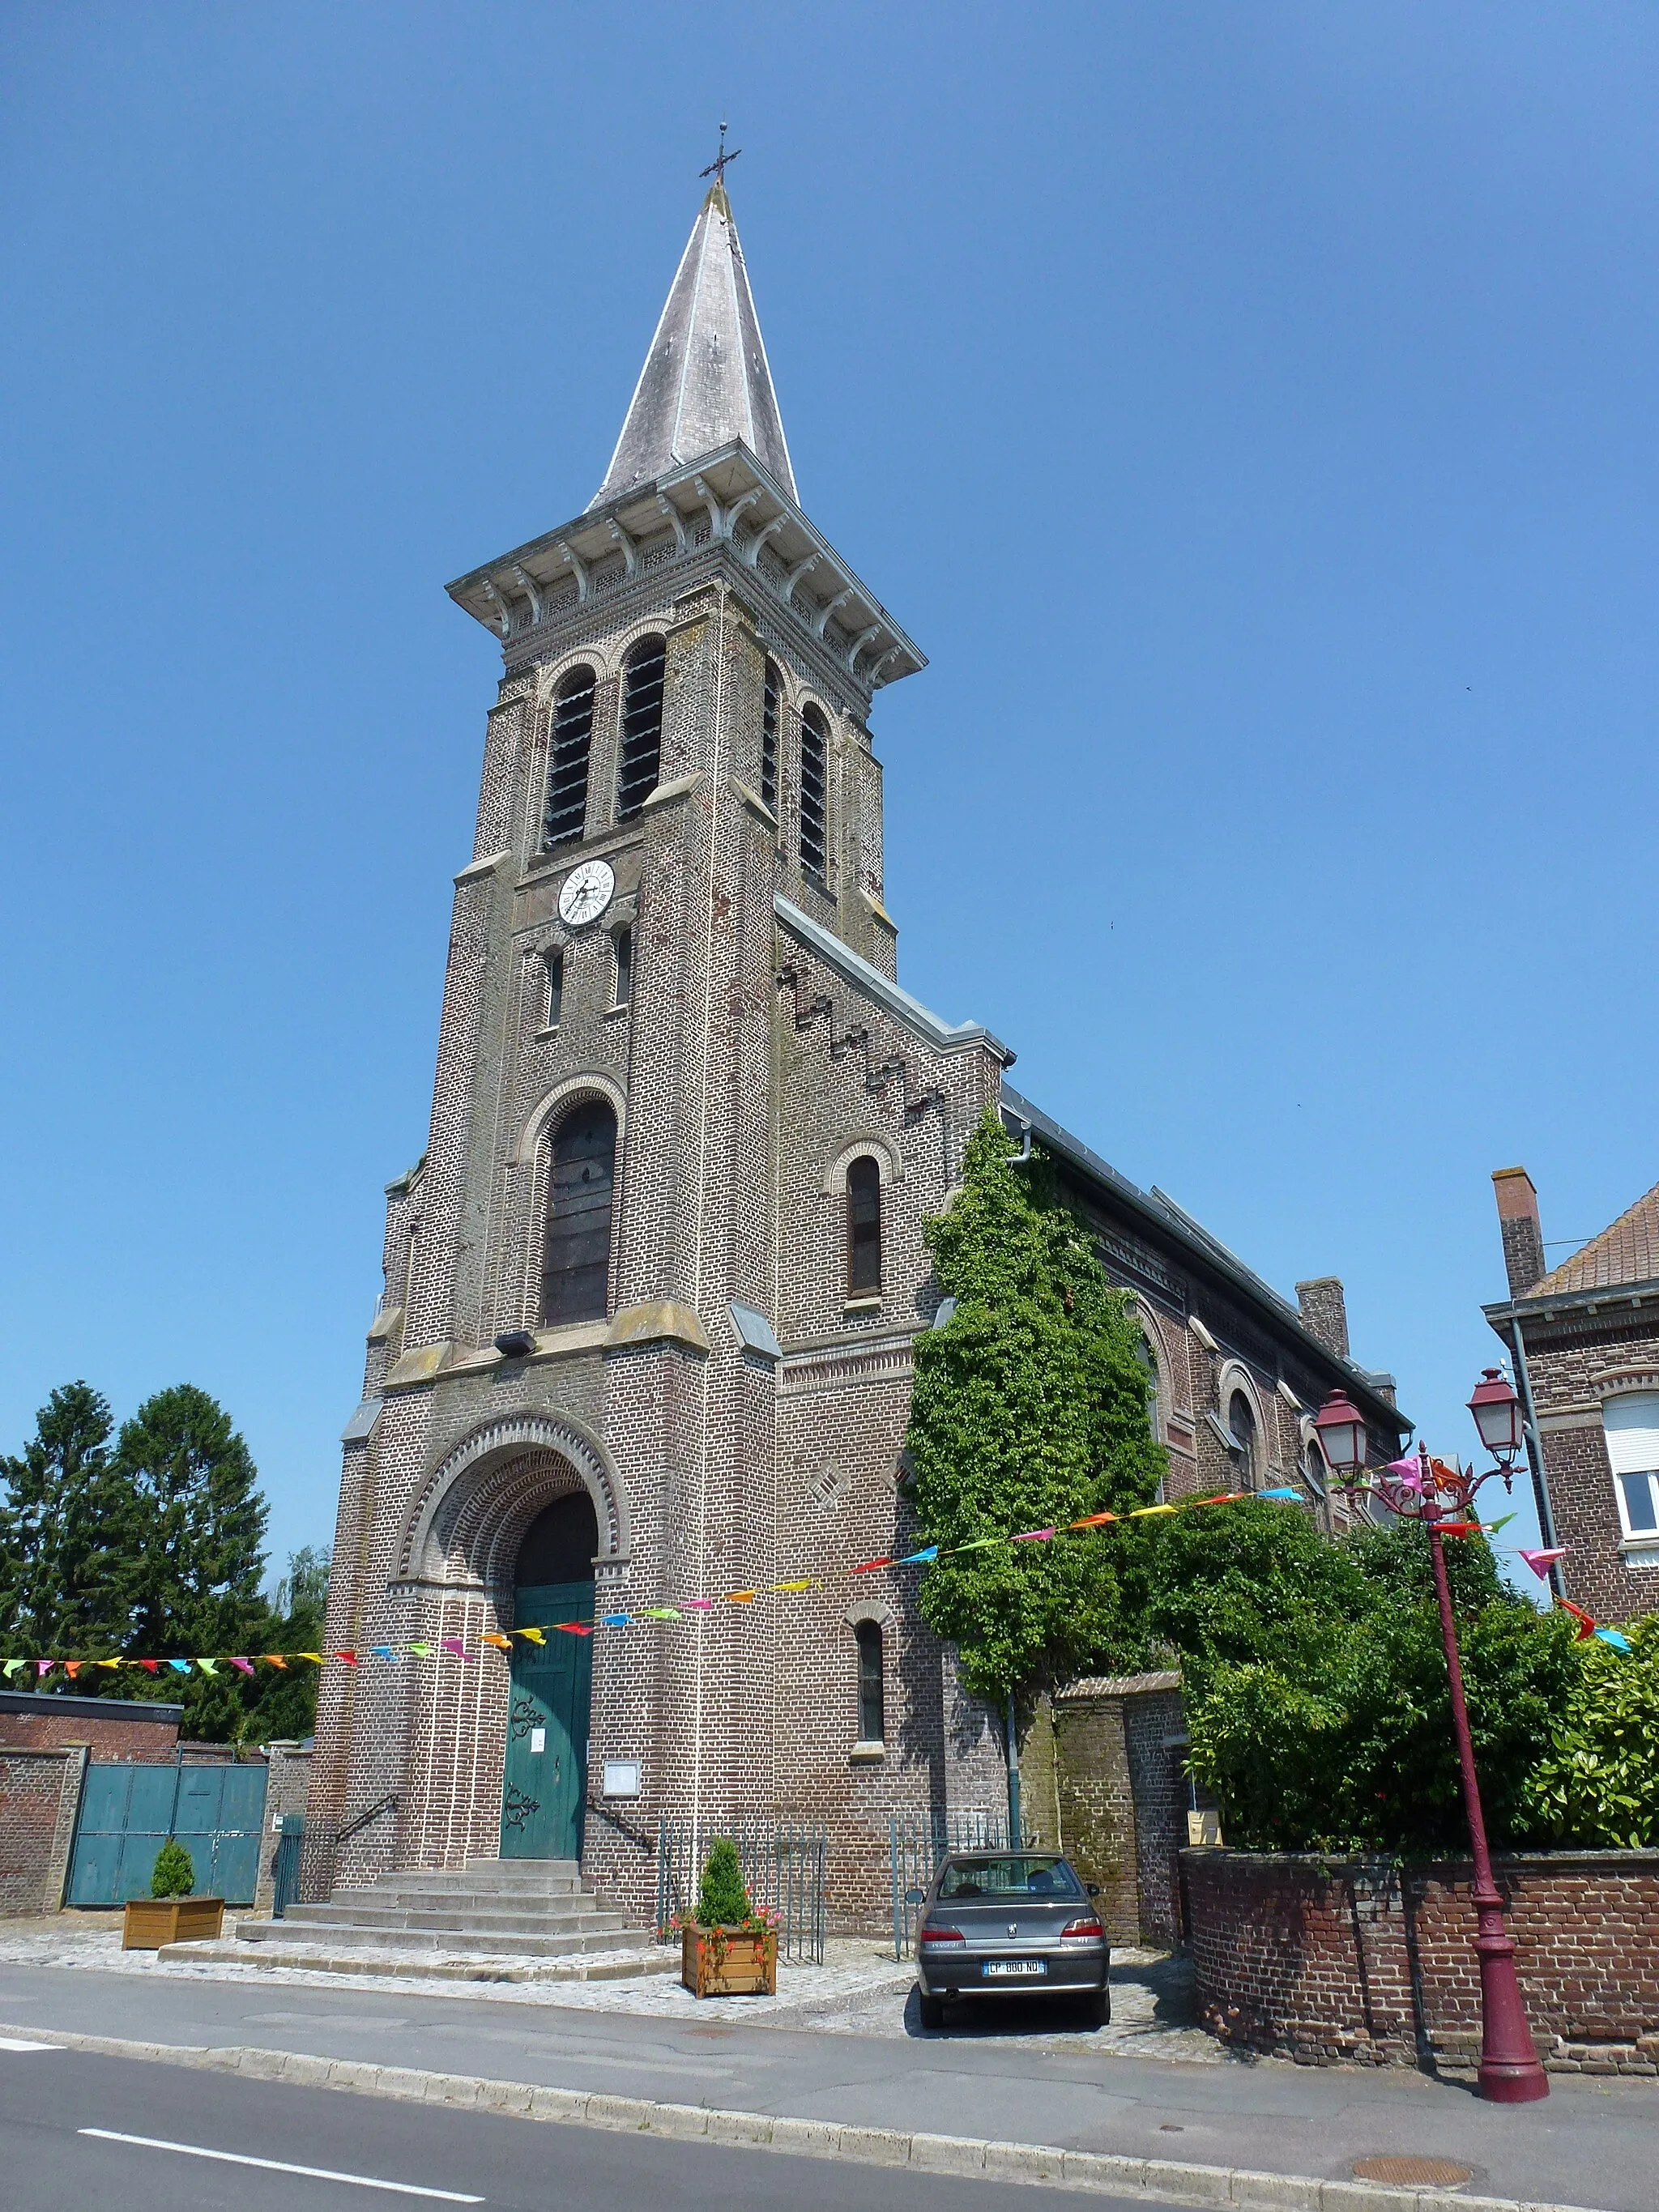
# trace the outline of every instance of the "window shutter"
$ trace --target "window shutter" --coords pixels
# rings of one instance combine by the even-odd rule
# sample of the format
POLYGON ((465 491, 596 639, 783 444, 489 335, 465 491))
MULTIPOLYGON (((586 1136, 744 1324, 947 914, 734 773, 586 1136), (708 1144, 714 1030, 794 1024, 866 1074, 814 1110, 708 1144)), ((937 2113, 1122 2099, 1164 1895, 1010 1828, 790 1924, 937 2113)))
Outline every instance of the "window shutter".
POLYGON ((1603 1405, 1603 1421, 1611 1467, 1615 1474, 1659 1471, 1659 1394, 1641 1393, 1611 1399, 1603 1405))

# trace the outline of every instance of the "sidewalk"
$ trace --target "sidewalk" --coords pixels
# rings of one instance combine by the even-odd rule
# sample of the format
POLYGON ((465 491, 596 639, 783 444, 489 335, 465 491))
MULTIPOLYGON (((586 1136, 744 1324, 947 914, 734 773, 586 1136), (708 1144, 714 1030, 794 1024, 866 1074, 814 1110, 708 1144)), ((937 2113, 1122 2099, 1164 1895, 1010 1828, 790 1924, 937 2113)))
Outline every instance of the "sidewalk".
POLYGON ((1053 2030, 1038 2014, 935 2036, 912 2030, 895 1990, 876 2034, 844 2018, 835 2033, 760 2024, 742 2002, 655 2015, 569 2004, 566 1990, 428 1995, 362 1983, 345 1990, 163 1972, 125 1973, 0 1962, 0 2033, 29 2035, 65 2032, 177 2046, 260 2050, 579 2093, 582 2100, 659 2100, 665 2107, 767 2116, 842 2129, 910 2131, 951 2136, 1349 2182, 1356 2160, 1381 2154, 1445 2159, 1470 2168, 1468 2193, 1608 2212, 1655 2212, 1659 2195, 1659 2087, 1641 2080, 1566 2078, 1538 2106, 1504 2108, 1482 2105, 1468 2091, 1401 2071, 1300 2069, 1272 2062, 1168 2064, 1053 2030))

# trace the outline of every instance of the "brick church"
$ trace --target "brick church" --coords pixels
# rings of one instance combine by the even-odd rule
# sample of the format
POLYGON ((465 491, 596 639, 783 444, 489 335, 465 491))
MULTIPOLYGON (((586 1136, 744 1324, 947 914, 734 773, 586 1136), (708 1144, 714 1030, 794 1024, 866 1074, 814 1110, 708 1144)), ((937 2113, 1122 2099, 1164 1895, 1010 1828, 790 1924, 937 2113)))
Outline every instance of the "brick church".
POLYGON ((369 1330, 363 1401, 346 1429, 327 1638, 364 1660, 325 1670, 307 1824, 306 1894, 495 1856, 569 1860, 641 1920, 653 1900, 659 1818, 803 1817, 828 1824, 837 1909, 868 1911, 884 1894, 889 1813, 996 1807, 1004 1796, 1001 1733, 914 1610, 914 1581, 847 1569, 913 1541, 902 1460, 915 1335, 942 1321, 921 1223, 948 1203, 966 1141, 988 1105, 1049 1154, 1140 1321, 1171 1495, 1294 1481, 1330 1522, 1312 1413, 1340 1384, 1392 1456, 1405 1432, 1390 1380, 1350 1360, 1340 1282, 1324 1277, 1284 1300, 1162 1193, 1140 1191, 1008 1085, 1012 1050, 976 1021, 945 1022, 901 988, 884 882, 882 776, 869 726, 874 695, 925 665, 919 648, 803 510, 727 193, 717 182, 696 216, 600 489, 575 518, 462 576, 449 596, 495 639, 505 665, 487 723, 473 854, 457 876, 428 1150, 387 1192, 384 1299, 369 1330), (655 1608, 680 1617, 574 1637, 550 1624, 655 1608), (546 1640, 480 1650, 480 1635, 541 1626, 546 1640), (414 1641, 434 1656, 377 1664, 372 1650, 414 1641), (754 1599, 698 1610, 690 1601, 735 1589, 754 1599))

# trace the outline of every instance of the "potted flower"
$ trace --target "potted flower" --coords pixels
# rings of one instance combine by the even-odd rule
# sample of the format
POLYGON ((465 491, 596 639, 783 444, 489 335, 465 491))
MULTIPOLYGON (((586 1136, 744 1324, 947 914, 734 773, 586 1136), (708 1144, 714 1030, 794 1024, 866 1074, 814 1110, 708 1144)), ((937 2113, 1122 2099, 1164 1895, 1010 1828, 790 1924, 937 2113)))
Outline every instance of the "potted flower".
POLYGON ((196 1872, 190 1852, 173 1837, 162 1845, 151 1875, 151 1898, 130 1899, 125 1906, 123 1949, 157 1949, 171 1942, 217 1938, 222 1932, 224 1899, 193 1895, 196 1872))
POLYGON ((723 1837, 712 1843, 703 1870, 695 1915, 676 1921, 682 1938, 682 1978, 684 1986, 698 1998, 724 1995, 776 1992, 777 1915, 750 1905, 735 1842, 723 1837))

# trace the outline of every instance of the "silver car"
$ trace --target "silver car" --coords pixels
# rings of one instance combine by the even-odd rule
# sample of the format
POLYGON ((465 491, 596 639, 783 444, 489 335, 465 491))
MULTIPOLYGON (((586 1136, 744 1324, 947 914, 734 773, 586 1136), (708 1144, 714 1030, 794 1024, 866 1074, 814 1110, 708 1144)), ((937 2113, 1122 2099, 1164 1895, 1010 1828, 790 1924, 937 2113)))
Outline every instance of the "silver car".
POLYGON ((1081 2001, 1095 2025, 1109 2020, 1109 1947, 1096 1905, 1097 1886, 1084 1883, 1064 1857, 1046 1851, 953 1853, 942 1862, 928 1890, 908 1892, 908 1902, 921 1905, 915 1947, 922 2025, 933 2029, 944 2026, 944 2006, 959 1998, 1054 1994, 1081 2001))

